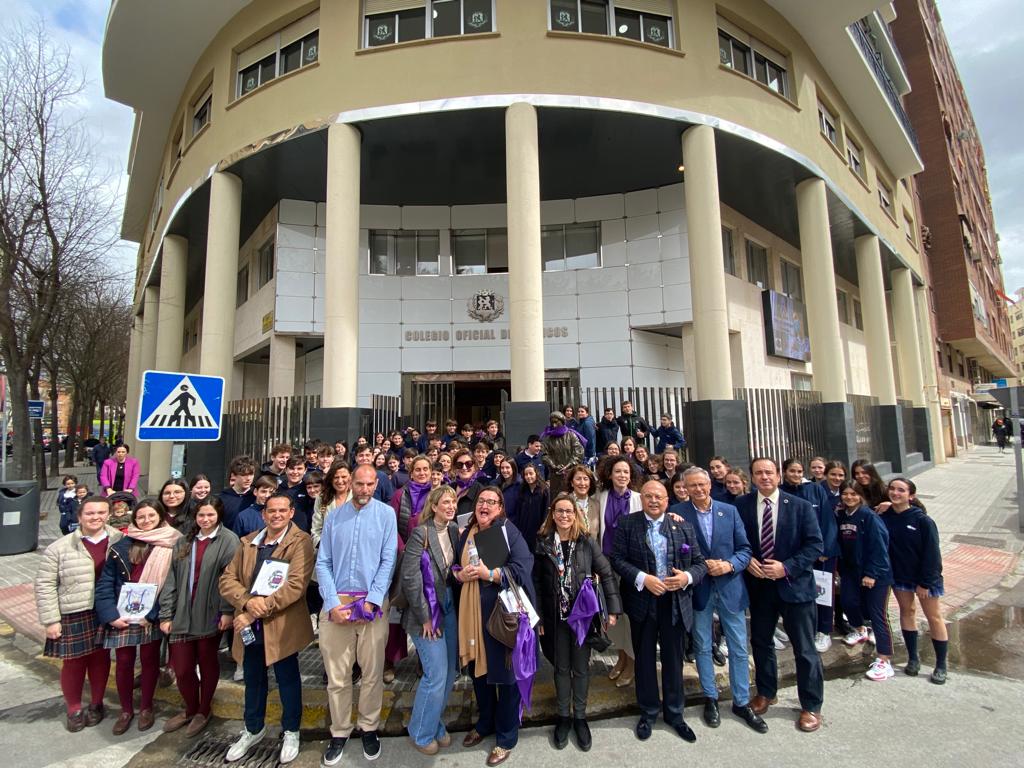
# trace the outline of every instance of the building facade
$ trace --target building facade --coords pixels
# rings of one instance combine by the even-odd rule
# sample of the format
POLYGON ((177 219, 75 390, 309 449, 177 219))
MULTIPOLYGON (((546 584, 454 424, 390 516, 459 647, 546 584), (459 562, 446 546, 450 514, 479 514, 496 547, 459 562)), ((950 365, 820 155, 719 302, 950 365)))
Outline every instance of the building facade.
POLYGON ((1024 370, 1024 288, 1018 288, 1014 294, 1013 303, 1009 310, 1010 333, 1012 341, 1011 355, 1015 370, 1014 376, 1018 378, 1024 378, 1022 374, 1024 370))
POLYGON ((982 145, 934 0, 897 0, 893 34, 907 65, 912 91, 906 96, 906 106, 919 138, 925 169, 916 177, 931 281, 931 300, 935 333, 934 351, 943 412, 943 427, 950 451, 968 446, 977 436, 987 435, 990 414, 978 411, 974 387, 998 379, 1015 376, 1009 315, 982 145))
MULTIPOLYGON (((905 181, 924 166, 900 99, 910 85, 888 27, 895 17, 890 3, 778 0, 401 0, 181 2, 165 8, 120 0, 112 4, 103 50, 106 94, 137 110, 122 236, 140 243, 131 376, 150 368, 224 375, 230 398, 315 393, 342 421, 377 395, 399 395, 424 382, 445 381, 491 404, 536 415, 548 380, 587 386, 672 386, 690 389, 705 451, 739 456, 746 417, 735 388, 812 389, 820 392, 831 456, 852 457, 851 396, 868 396, 889 415, 901 399, 920 412, 919 426, 939 441, 939 405, 930 339, 927 287, 915 205, 905 181)), ((885 438, 895 468, 906 462, 901 425, 885 438)), ((154 442, 146 457, 154 474, 165 472, 170 448, 154 442)))

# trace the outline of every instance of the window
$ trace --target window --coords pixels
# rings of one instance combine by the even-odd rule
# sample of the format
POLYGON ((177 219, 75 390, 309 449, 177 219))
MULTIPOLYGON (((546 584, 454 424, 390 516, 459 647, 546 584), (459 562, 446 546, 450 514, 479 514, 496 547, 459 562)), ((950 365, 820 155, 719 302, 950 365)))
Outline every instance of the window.
POLYGON ((314 63, 318 60, 319 38, 319 11, 315 11, 305 17, 238 53, 236 64, 237 71, 236 98, 241 97, 280 76, 314 63))
POLYGON ((208 89, 193 106, 192 131, 192 136, 197 135, 204 127, 210 123, 212 111, 212 91, 208 89))
POLYGON ((906 238, 911 245, 916 249, 917 245, 915 234, 915 227, 913 218, 909 211, 904 210, 903 214, 904 224, 904 230, 906 238))
POLYGON ((274 254, 275 250, 274 241, 270 240, 261 247, 258 252, 258 288, 261 288, 269 282, 274 276, 274 271, 275 263, 274 254))
POLYGON ((651 44, 667 47, 671 45, 671 18, 672 4, 665 0, 603 0, 550 0, 550 24, 553 31, 579 32, 595 34, 609 34, 651 44), (612 21, 612 30, 608 29, 610 17, 612 21))
POLYGON ((782 283, 782 292, 794 299, 803 302, 802 281, 802 276, 800 267, 784 259, 780 259, 782 283))
POLYGON ((495 228, 493 229, 472 229, 452 231, 453 274, 458 275, 508 273, 507 232, 506 228, 495 228))
POLYGON ((862 181, 866 181, 866 174, 863 162, 863 151, 859 143, 855 140, 847 132, 846 139, 846 152, 848 164, 852 172, 859 177, 862 181))
POLYGON ((370 232, 369 243, 369 274, 409 276, 435 276, 439 274, 439 235, 437 230, 375 230, 370 232))
POLYGON ((792 372, 791 377, 792 389, 798 391, 813 391, 813 377, 807 374, 803 374, 792 372))
POLYGON ((895 221, 893 202, 892 188, 884 181, 880 178, 877 178, 879 204, 883 211, 891 218, 895 221))
POLYGON ((783 97, 790 98, 790 88, 788 83, 787 56, 767 45, 721 17, 718 17, 718 39, 721 64, 756 80, 783 97))
POLYGON ((722 241, 724 268, 726 273, 738 277, 738 273, 733 243, 733 231, 723 226, 722 229, 722 241))
POLYGON ((838 148, 839 144, 838 132, 837 128, 838 124, 838 120, 833 112, 819 100, 818 105, 819 131, 834 146, 838 148))
POLYGON ((844 324, 849 324, 849 311, 846 291, 837 288, 836 293, 838 315, 840 322, 844 324))
POLYGON ((855 328, 862 331, 864 330, 862 308, 861 302, 856 298, 852 300, 853 307, 854 323, 855 328))
POLYGON ((172 144, 171 165, 172 169, 178 162, 183 154, 184 144, 184 132, 183 121, 179 119, 175 134, 172 140, 172 144))
POLYGON ((544 271, 558 271, 599 267, 601 263, 600 244, 600 222, 589 223, 562 225, 546 225, 542 227, 541 238, 542 266, 544 271))
POLYGON ((236 290, 236 308, 239 307, 248 300, 249 277, 249 270, 248 263, 239 270, 237 275, 236 290))
POLYGON ((768 263, 768 255, 767 248, 748 240, 746 244, 747 266, 747 281, 756 285, 763 290, 772 288, 768 263))
POLYGON ((494 29, 492 0, 364 0, 365 20, 365 46, 374 47, 434 37, 441 37, 490 32, 494 29))

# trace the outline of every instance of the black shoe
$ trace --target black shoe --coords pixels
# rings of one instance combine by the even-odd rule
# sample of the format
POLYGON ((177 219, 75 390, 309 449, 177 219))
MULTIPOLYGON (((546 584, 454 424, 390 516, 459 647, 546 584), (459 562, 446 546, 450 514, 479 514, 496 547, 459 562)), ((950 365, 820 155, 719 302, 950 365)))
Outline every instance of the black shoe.
POLYGON ((763 734, 768 732, 768 726, 761 716, 758 716, 748 704, 741 706, 732 705, 732 712, 746 723, 751 728, 757 732, 763 734))
POLYGON ((568 738, 571 727, 571 719, 566 716, 559 716, 554 731, 554 745, 556 749, 560 750, 565 748, 568 743, 568 738))
POLYGON ((937 685, 941 685, 945 684, 947 677, 947 670, 944 668, 935 668, 929 678, 930 682, 937 685))
POLYGON ((721 724, 718 703, 715 699, 708 699, 704 705, 703 719, 708 726, 712 728, 717 728, 721 724))
POLYGON ((635 728, 635 733, 638 739, 643 741, 648 739, 651 737, 652 729, 651 723, 642 717, 638 722, 635 728))
POLYGON ((726 658, 717 644, 713 644, 711 653, 713 662, 717 667, 725 666, 726 662, 726 658))
POLYGON ((695 657, 694 653, 691 649, 687 649, 684 654, 684 659, 686 662, 693 663, 695 662, 695 657))
POLYGON ((321 766, 329 767, 337 765, 341 760, 344 748, 348 738, 342 737, 332 737, 321 758, 321 766))
POLYGON ((917 659, 909 659, 904 669, 905 674, 909 676, 918 676, 920 669, 920 661, 917 659))
POLYGON ((380 756, 381 750, 381 744, 378 735, 374 730, 363 734, 362 739, 363 751, 364 757, 368 760, 375 760, 380 756))
POLYGON ((673 725, 673 727, 680 738, 689 743, 694 743, 696 740, 696 735, 692 729, 683 721, 679 721, 673 725))
POLYGON ((573 727, 577 743, 580 750, 586 752, 590 750, 592 745, 592 736, 586 718, 575 718, 573 721, 573 727))

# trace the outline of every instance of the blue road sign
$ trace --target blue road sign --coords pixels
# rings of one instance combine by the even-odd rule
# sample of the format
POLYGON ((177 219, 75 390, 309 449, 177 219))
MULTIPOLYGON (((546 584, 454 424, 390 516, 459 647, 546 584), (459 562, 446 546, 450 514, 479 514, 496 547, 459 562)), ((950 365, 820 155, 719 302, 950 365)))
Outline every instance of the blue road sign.
POLYGON ((224 388, 224 379, 220 377, 174 372, 152 371, 144 371, 141 388, 137 437, 139 441, 217 441, 220 437, 224 388))
POLYGON ((29 419, 42 419, 44 415, 44 410, 45 404, 43 400, 29 400, 28 403, 29 419))

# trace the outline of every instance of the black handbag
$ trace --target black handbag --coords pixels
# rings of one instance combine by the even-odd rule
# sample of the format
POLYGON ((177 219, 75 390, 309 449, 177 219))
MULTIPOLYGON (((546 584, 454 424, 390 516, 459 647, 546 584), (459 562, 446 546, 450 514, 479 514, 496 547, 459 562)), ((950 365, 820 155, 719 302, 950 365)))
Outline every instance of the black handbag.
POLYGON ((603 652, 612 644, 606 633, 604 627, 608 618, 607 607, 599 579, 596 575, 592 578, 599 605, 599 610, 593 617, 584 641, 584 646, 598 652, 603 652))

